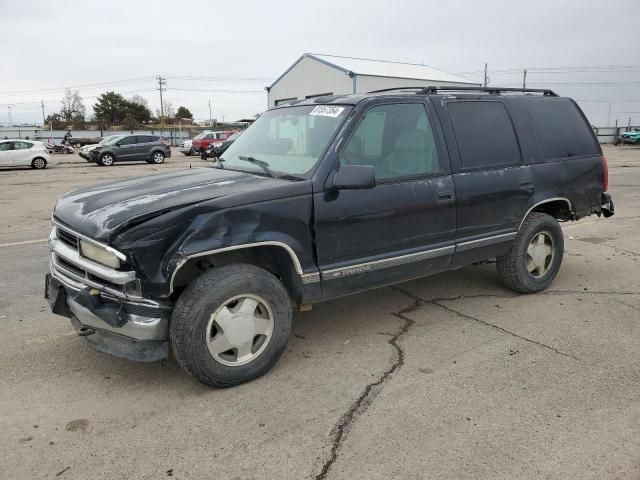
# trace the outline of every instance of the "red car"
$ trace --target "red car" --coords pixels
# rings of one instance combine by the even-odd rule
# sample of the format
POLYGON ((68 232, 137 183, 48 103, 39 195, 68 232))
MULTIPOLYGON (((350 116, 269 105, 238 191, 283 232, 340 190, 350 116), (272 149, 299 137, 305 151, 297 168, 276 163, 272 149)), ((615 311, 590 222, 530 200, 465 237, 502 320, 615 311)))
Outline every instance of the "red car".
POLYGON ((192 149, 194 154, 197 154, 201 152, 206 150, 212 143, 226 140, 230 136, 235 132, 232 131, 217 131, 215 132, 203 133, 195 137, 192 141, 192 149))

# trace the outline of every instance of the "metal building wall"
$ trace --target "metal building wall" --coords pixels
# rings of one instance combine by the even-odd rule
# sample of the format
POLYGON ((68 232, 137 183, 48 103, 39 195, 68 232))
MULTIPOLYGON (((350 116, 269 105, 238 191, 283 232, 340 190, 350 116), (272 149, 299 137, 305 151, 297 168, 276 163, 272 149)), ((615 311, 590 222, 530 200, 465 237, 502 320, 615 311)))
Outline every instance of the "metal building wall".
POLYGON ((271 89, 268 94, 269 108, 274 107, 277 100, 289 99, 293 98, 301 100, 307 96, 326 93, 341 94, 351 94, 353 87, 352 79, 344 72, 304 56, 300 61, 291 68, 271 89))
POLYGON ((400 78, 382 77, 359 75, 356 78, 356 93, 364 93, 381 89, 399 87, 424 86, 477 86, 478 84, 469 83, 467 84, 458 84, 447 82, 442 82, 427 80, 406 79, 400 78))

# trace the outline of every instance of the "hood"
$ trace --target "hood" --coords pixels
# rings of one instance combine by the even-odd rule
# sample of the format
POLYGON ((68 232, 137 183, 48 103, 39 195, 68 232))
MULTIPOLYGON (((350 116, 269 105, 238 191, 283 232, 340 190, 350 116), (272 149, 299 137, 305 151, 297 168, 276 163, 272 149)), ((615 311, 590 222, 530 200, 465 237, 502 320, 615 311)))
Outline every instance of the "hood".
POLYGON ((267 177, 249 173, 213 168, 196 168, 163 174, 142 177, 90 187, 65 194, 59 200, 53 213, 54 219, 74 230, 92 238, 108 243, 128 226, 140 223, 164 213, 184 207, 207 203, 207 208, 215 209, 298 195, 311 192, 311 181, 294 181, 267 177))

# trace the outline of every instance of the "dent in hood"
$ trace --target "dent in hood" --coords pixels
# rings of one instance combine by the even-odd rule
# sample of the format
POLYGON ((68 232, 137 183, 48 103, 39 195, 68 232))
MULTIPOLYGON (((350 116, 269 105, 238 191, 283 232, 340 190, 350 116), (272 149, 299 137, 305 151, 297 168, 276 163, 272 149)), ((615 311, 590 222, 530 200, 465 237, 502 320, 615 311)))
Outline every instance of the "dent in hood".
POLYGON ((191 205, 212 201, 211 208, 222 208, 234 205, 307 193, 311 192, 311 186, 309 181, 296 182, 266 177, 249 173, 213 168, 198 168, 157 175, 147 176, 90 187, 65 194, 59 200, 54 211, 54 218, 73 229, 90 237, 107 242, 129 225, 137 224, 166 212, 191 205), (228 200, 216 207, 215 200, 223 197, 228 200))

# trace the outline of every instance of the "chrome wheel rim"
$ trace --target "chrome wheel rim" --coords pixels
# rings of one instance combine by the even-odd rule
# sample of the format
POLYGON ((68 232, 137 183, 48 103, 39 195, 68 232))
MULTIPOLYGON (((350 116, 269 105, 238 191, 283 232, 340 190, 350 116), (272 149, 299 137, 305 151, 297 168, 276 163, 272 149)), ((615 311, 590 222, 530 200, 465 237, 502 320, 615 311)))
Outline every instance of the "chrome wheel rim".
POLYGON ((163 159, 164 158, 162 154, 158 153, 156 153, 155 155, 154 153, 153 159, 155 163, 162 163, 163 159))
POLYGON ((103 164, 107 165, 111 165, 113 162, 113 157, 110 155, 106 155, 102 158, 103 164))
POLYGON ((531 240, 527 248, 526 263, 527 270, 532 277, 537 278, 543 277, 550 269, 553 263, 555 252, 553 237, 547 232, 538 232, 531 240))
POLYGON ((39 169, 44 168, 44 160, 39 158, 34 160, 34 164, 35 168, 39 169))
POLYGON ((273 335, 274 325, 274 317, 273 312, 268 302, 261 297, 253 294, 243 294, 231 298, 226 301, 212 314, 207 323, 206 332, 206 341, 209 352, 216 361, 226 366, 238 366, 245 365, 253 361, 264 352, 273 335))

